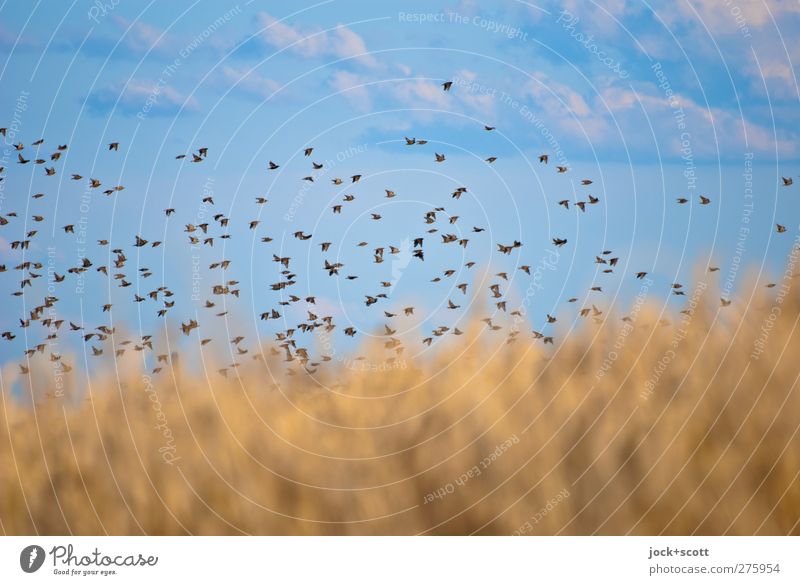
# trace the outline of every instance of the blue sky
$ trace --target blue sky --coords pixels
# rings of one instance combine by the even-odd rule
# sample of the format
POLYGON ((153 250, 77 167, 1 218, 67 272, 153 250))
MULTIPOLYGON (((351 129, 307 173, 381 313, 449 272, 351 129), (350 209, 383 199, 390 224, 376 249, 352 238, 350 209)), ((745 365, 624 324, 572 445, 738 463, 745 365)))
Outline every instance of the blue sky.
MULTIPOLYGON (((683 300, 669 296, 671 282, 690 282, 697 266, 718 265, 724 291, 735 293, 745 275, 728 269, 738 264, 777 279, 799 229, 798 186, 782 188, 781 176, 798 178, 800 112, 794 63, 800 56, 798 3, 790 1, 600 2, 336 2, 313 3, 235 2, 37 2, 0 4, 0 106, 9 132, 3 145, 5 170, 0 215, 15 211, 23 218, 0 229, 0 253, 9 268, 23 259, 9 244, 31 229, 31 214, 46 215, 25 260, 43 259, 54 245, 59 274, 86 255, 100 262, 109 249, 81 243, 59 226, 85 223, 87 242, 109 237, 129 255, 128 273, 151 267, 154 277, 133 282, 142 292, 164 283, 176 292, 178 307, 165 321, 154 316, 158 303, 130 303, 131 292, 91 273, 81 294, 60 294, 59 314, 92 327, 109 322, 98 306, 114 301, 114 321, 140 334, 152 333, 204 310, 190 298, 194 274, 200 274, 203 301, 219 274, 205 270, 211 261, 233 260, 228 277, 241 281, 242 297, 229 308, 254 346, 257 333, 269 339, 274 326, 256 319, 278 299, 265 288, 281 276, 271 254, 292 255, 301 295, 317 294, 320 312, 370 335, 383 327, 382 311, 416 303, 420 318, 402 325, 416 342, 437 325, 456 322, 456 314, 440 307, 461 295, 454 284, 477 281, 480 298, 497 271, 509 271, 508 306, 518 305, 531 280, 515 268, 538 263, 552 252, 552 237, 568 238, 554 269, 547 269, 528 316, 533 328, 546 329, 545 314, 563 312, 563 321, 572 324, 576 307, 565 307, 566 298, 624 312, 639 288, 632 275, 641 269, 654 275, 649 297, 677 310, 683 300), (193 252, 187 245, 183 225, 208 220, 217 212, 231 218, 233 238, 193 252), (53 177, 45 177, 42 166, 16 164, 12 143, 41 139, 47 156, 59 144, 70 144, 53 177), (426 262, 404 257, 374 266, 372 247, 403 244, 425 234, 426 262), (468 249, 438 244, 439 234, 426 234, 421 215, 437 205, 447 209, 435 227, 471 239, 468 249), (356 281, 327 277, 318 243, 327 241, 356 281), (396 281, 389 301, 367 311, 362 301, 383 280, 396 281), (126 188, 110 197, 68 178, 73 172, 126 188), (599 274, 593 258, 607 248, 621 260, 613 275, 599 274), (584 213, 556 205, 560 199, 583 200, 590 193, 601 200, 584 213), (208 146, 210 155, 199 165, 173 158, 208 146), (136 235, 166 242, 161 248, 131 248, 136 235), (339 217, 329 210, 346 192, 357 195, 339 217), (333 186, 330 178, 363 174, 358 185, 333 186), (523 243, 511 256, 498 254, 496 244, 523 243), (434 285, 429 281, 449 267, 462 271, 434 285), (406 147, 403 136, 426 138, 428 145, 406 147), (586 291, 599 284, 605 292, 596 302, 586 291), (460 185, 469 193, 456 201, 449 196, 460 185), (214 208, 199 204, 204 194, 213 194, 214 208), (293 238, 297 230, 314 235, 308 242, 293 238), (251 232, 246 225, 260 213, 261 224, 251 232), (446 163, 434 163, 434 152, 446 152, 446 163), (775 234, 775 222, 788 226, 786 234, 775 234), (550 165, 537 162, 541 153, 550 153, 550 165), (448 79, 455 82, 446 94, 439 85, 448 79), (698 205, 700 194, 712 198, 709 206, 698 205), (118 153, 106 150, 111 141, 121 143, 118 153), (278 171, 265 170, 270 159, 280 164, 278 171), (385 199, 384 188, 397 191, 397 198, 385 199), (265 206, 254 205, 257 195, 270 199, 265 206), (460 216, 450 230, 445 217, 460 216), (325 165, 312 173, 311 160, 325 165), (470 234, 473 224, 488 231, 470 234), (177 209, 167 222, 166 207, 177 209)), ((3 330, 15 329, 18 316, 40 301, 47 285, 41 278, 24 298, 14 297, 0 318, 3 330)), ((9 361, 42 338, 38 326, 3 344, 1 355, 9 361)), ((288 324, 306 317, 303 303, 287 308, 288 324)), ((0 291, 10 296, 20 280, 9 270, 0 291)), ((205 317, 204 328, 225 328, 205 317)), ((359 339, 336 342, 349 349, 359 339)))

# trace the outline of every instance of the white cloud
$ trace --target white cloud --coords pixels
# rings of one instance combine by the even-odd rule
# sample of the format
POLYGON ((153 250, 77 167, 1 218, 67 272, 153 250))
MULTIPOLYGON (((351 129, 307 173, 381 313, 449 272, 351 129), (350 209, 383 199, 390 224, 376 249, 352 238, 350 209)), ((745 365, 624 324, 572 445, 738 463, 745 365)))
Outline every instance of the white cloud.
POLYGON ((286 49, 306 57, 331 56, 342 58, 354 58, 362 64, 372 67, 376 65, 376 60, 367 51, 365 43, 359 35, 345 26, 340 24, 331 31, 323 31, 319 29, 301 30, 286 24, 265 12, 260 12, 257 17, 258 24, 262 27, 261 36, 266 43, 280 49, 286 49))
POLYGON ((141 20, 130 21, 122 16, 117 15, 113 15, 113 19, 115 23, 121 31, 125 31, 124 44, 130 50, 138 54, 143 54, 152 50, 166 50, 168 43, 168 37, 163 30, 149 24, 141 20))
POLYGON ((786 61, 778 59, 764 62, 759 61, 759 66, 754 61, 746 70, 752 81, 752 87, 761 94, 768 92, 774 98, 783 98, 796 99, 798 95, 798 88, 794 70, 786 61))
POLYGON ((238 89, 258 98, 265 99, 271 97, 274 93, 280 89, 282 85, 278 82, 260 75, 254 71, 249 71, 245 69, 240 69, 229 66, 223 66, 221 70, 222 79, 229 84, 236 85, 238 89))
POLYGON ((534 72, 535 79, 522 86, 524 94, 532 98, 530 106, 552 131, 558 129, 578 140, 591 142, 595 148, 602 148, 625 140, 629 149, 652 144, 653 140, 657 141, 665 155, 681 155, 681 130, 678 126, 675 109, 681 108, 685 116, 685 130, 689 133, 694 156, 723 156, 734 148, 769 154, 777 151, 780 156, 795 156, 800 154, 797 134, 780 128, 774 131, 739 115, 739 111, 703 106, 686 96, 677 94, 672 102, 652 83, 639 83, 634 87, 609 85, 598 90, 598 94, 587 96, 563 83, 555 81, 541 72, 534 72), (653 128, 653 135, 649 129, 651 124, 653 128))
POLYGON ((669 24, 673 24, 677 22, 691 22, 706 26, 716 35, 740 34, 737 19, 750 29, 757 29, 771 23, 772 18, 778 19, 784 14, 800 14, 800 4, 795 0, 737 0, 729 6, 719 0, 694 0, 690 2, 679 0, 658 11, 662 19, 669 24))
MULTIPOLYGON (((427 120, 436 115, 435 110, 458 113, 475 118, 486 124, 495 123, 496 98, 491 95, 470 90, 468 85, 454 85, 449 92, 443 91, 440 82, 427 79, 415 78, 411 69, 401 64, 402 76, 408 78, 382 82, 382 78, 375 75, 363 75, 344 70, 335 71, 328 83, 338 91, 343 91, 343 96, 360 112, 371 111, 374 101, 379 100, 384 104, 406 107, 414 109, 409 115, 417 119, 427 120)), ((473 80, 477 81, 477 73, 464 69, 454 73, 453 78, 468 82, 473 80)), ((448 121, 455 122, 456 118, 446 117, 448 121)))
POLYGON ((197 108, 197 101, 192 97, 188 98, 183 94, 172 87, 168 86, 159 89, 153 84, 149 82, 144 82, 132 79, 126 86, 124 90, 123 98, 126 102, 139 99, 145 99, 149 96, 156 95, 158 100, 168 105, 175 106, 181 106, 192 109, 197 108))
POLYGON ((561 0, 550 5, 550 9, 557 14, 564 11, 579 18, 581 22, 578 26, 590 27, 594 34, 618 36, 623 32, 618 22, 622 20, 626 13, 631 10, 631 3, 625 0, 601 0, 594 2, 587 2, 583 0, 561 0))
POLYGON ((591 141, 602 140, 609 128, 607 120, 601 115, 597 115, 589 105, 581 94, 563 83, 558 82, 541 72, 532 72, 534 79, 527 82, 523 87, 523 94, 532 97, 536 105, 536 109, 542 112, 541 118, 579 138, 584 139, 588 137, 591 141))
MULTIPOLYGON (((470 112, 481 114, 483 119, 489 118, 494 119, 496 102, 494 96, 478 91, 465 91, 455 87, 451 92, 451 99, 464 105, 470 112)), ((468 69, 462 69, 455 72, 454 78, 464 80, 469 83, 474 84, 480 87, 479 77, 477 73, 468 69)), ((441 93, 441 88, 437 86, 437 90, 441 93)))
POLYGON ((372 107, 372 103, 367 90, 362 84, 366 83, 366 79, 356 74, 342 70, 335 71, 330 81, 331 86, 338 91, 342 91, 344 96, 358 111, 365 112, 370 111, 372 107))
POLYGON ((119 84, 95 91, 86 99, 90 109, 97 113, 106 114, 113 109, 124 115, 174 115, 181 110, 197 110, 199 105, 195 97, 188 97, 169 85, 158 85, 150 81, 144 81, 132 78, 124 85, 119 84))
POLYGON ((372 56, 367 54, 367 48, 362 38, 357 34, 345 26, 340 24, 336 28, 331 36, 330 41, 332 45, 332 50, 334 54, 340 57, 348 57, 360 55, 359 59, 364 63, 371 66, 375 65, 375 61, 372 56))
POLYGON ((718 62, 722 59, 732 71, 741 71, 748 79, 752 90, 762 95, 768 93, 774 98, 797 98, 797 88, 792 62, 800 56, 800 46, 793 41, 800 14, 800 3, 796 0, 737 0, 729 4, 715 0, 698 0, 691 2, 682 0, 656 12, 679 37, 680 42, 690 54, 718 62))
POLYGON ((448 103, 447 96, 438 83, 423 79, 411 79, 399 82, 390 89, 393 97, 404 105, 420 107, 431 107, 439 109, 448 109, 448 103))
POLYGON ((685 129, 690 135, 693 150, 696 154, 717 156, 733 147, 768 153, 778 152, 782 156, 795 156, 799 153, 796 137, 787 135, 777 136, 771 130, 740 116, 735 112, 713 107, 705 107, 685 96, 677 95, 672 103, 656 92, 656 87, 649 92, 645 86, 636 92, 622 88, 606 88, 597 99, 596 111, 610 110, 626 136, 636 139, 637 133, 642 127, 642 108, 654 126, 656 138, 665 137, 671 154, 680 154, 680 131, 677 127, 676 108, 680 107, 685 114, 685 129))

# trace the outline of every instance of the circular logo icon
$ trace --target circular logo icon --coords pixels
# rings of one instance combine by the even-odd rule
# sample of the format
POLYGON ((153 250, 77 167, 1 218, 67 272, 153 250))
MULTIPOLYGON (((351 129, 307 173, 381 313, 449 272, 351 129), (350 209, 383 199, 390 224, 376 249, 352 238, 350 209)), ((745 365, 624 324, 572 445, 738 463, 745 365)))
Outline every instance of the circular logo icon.
POLYGON ((43 564, 45 560, 45 552, 43 548, 37 545, 30 545, 25 547, 20 554, 20 565, 22 570, 27 573, 32 573, 38 570, 43 564))

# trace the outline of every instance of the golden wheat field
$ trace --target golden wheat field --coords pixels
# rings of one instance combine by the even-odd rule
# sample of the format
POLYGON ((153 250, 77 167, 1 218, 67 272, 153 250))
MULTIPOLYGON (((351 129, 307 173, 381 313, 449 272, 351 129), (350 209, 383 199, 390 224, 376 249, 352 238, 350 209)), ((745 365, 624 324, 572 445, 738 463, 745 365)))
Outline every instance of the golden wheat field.
MULTIPOLYGON (((443 345, 433 358, 369 372, 343 362, 319 379, 296 375, 274 385, 267 364, 255 361, 239 369, 239 377, 201 376, 190 363, 154 376, 142 376, 132 364, 94 377, 86 394, 68 385, 65 398, 23 395, 21 399, 3 393, 0 439, 0 474, 3 478, 0 518, 4 534, 617 534, 798 534, 800 530, 800 451, 797 434, 800 302, 791 270, 772 288, 750 285, 728 306, 722 307, 712 278, 694 282, 688 314, 666 314, 643 304, 634 305, 625 322, 620 314, 588 319, 554 348, 533 341, 524 322, 514 343, 495 337, 478 321, 457 344, 443 345)), ((384 350, 366 347, 361 353, 377 360, 384 350)))

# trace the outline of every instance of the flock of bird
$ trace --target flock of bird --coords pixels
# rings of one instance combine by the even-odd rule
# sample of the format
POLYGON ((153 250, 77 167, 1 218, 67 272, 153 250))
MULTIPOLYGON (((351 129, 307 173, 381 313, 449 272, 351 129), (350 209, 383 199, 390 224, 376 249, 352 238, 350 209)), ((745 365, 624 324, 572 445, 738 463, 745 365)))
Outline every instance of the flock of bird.
MULTIPOLYGON (((300 279, 290 257, 272 253, 272 261, 279 265, 281 278, 269 286, 278 298, 260 312, 260 320, 282 322, 268 351, 288 362, 287 374, 315 373, 322 364, 332 360, 332 355, 315 355, 304 337, 318 330, 332 336, 339 324, 316 308, 316 297, 292 294, 300 279), (300 303, 308 317, 301 322, 287 326, 286 307, 300 303)), ((63 272, 47 272, 43 261, 26 258, 39 231, 36 227, 47 219, 34 212, 31 225, 14 211, 0 210, 0 234, 22 258, 12 266, 0 265, 0 272, 17 271, 21 278, 13 295, 19 297, 32 294, 34 281, 46 277, 50 290, 71 278, 85 278, 85 273, 96 272, 96 278, 113 279, 121 289, 145 290, 144 280, 154 275, 148 267, 126 270, 128 259, 125 245, 104 239, 96 241, 100 247, 112 247, 109 265, 86 256, 63 272), (21 237, 7 238, 7 232, 20 228, 21 237)), ((47 350, 64 330, 79 336, 92 356, 121 356, 128 350, 153 353, 156 374, 177 357, 175 352, 161 353, 154 351, 152 334, 132 339, 117 339, 116 328, 108 324, 90 325, 57 317, 58 294, 47 294, 19 319, 18 328, 1 332, 7 342, 37 323, 43 328, 43 339, 25 349, 26 360, 19 365, 21 374, 30 374, 30 360, 40 355, 67 373, 73 368, 56 352, 47 350)), ((467 250, 471 239, 449 233, 461 217, 438 206, 420 217, 420 232, 411 245, 411 260, 429 267, 438 247, 455 245, 467 250)), ((384 344, 391 363, 407 348, 397 334, 397 320, 414 315, 414 306, 394 307, 385 291, 394 285, 383 279, 363 291, 364 306, 371 311, 382 311, 384 344)), ((227 315, 217 307, 239 296, 239 281, 228 277, 232 260, 222 259, 210 264, 207 270, 218 272, 201 307, 220 317, 227 315)), ((49 178, 59 174, 58 163, 69 146, 59 143, 48 156, 41 154, 46 142, 40 138, 27 147, 22 143, 14 144, 18 165, 41 165, 49 178)), ((213 223, 184 224, 185 242, 191 246, 213 246, 214 238, 229 239, 234 222, 222 213, 213 214, 213 223)), ((486 294, 496 307, 493 315, 482 319, 492 332, 505 328, 497 323, 503 313, 522 319, 522 310, 507 306, 508 272, 496 272, 486 294)), ((130 292, 131 303, 154 303, 157 317, 166 318, 175 308, 178 296, 165 284, 142 293, 130 292)), ((219 370, 219 375, 228 376, 242 364, 236 360, 249 353, 244 336, 238 335, 229 341, 234 361, 219 370)), ((359 276, 347 272, 340 258, 325 258, 319 268, 323 275, 353 281, 359 276)), ((180 319, 180 332, 187 336, 196 335, 201 347, 213 342, 213 338, 202 335, 201 318, 180 319)), ((104 186, 102 180, 71 172, 70 180, 87 182, 89 189, 100 189, 107 197, 123 192, 124 185, 104 186)), ((368 253, 377 265, 402 253, 400 246, 378 243, 368 253)), ((611 250, 601 250, 593 260, 606 273, 613 273, 621 259, 611 250)), ((600 198, 587 193, 582 201, 560 200, 554 203, 569 211, 570 205, 585 214, 590 206, 601 205, 600 198)), ((457 326, 440 325, 421 338, 421 343, 428 346, 445 335, 463 335, 457 326)), ((462 308, 470 283, 460 282, 453 287, 455 298, 448 298, 445 307, 452 312, 462 308)), ((202 147, 191 153, 175 155, 175 160, 204 164, 210 149, 202 147)), ((162 243, 148 235, 134 234, 128 245, 136 248, 159 247, 162 243)), ((588 300, 578 314, 601 321, 604 312, 588 300)), ((330 207, 332 215, 340 215, 356 197, 352 192, 330 207)), ((510 255, 524 246, 516 240, 509 243, 497 243, 496 254, 510 255)), ((554 344, 554 334, 533 330, 526 334, 546 344, 554 344)), ((332 185, 357 184, 364 175, 355 173, 346 178, 331 178, 332 185)), ((461 185, 450 194, 455 208, 469 188, 461 185)), ((447 268, 432 279, 433 284, 455 276, 458 270, 447 268)), ((315 175, 324 165, 311 161, 311 174, 299 178, 314 183, 315 175)), ((405 147, 426 146, 426 139, 404 137, 405 147)), ((311 241, 315 235, 296 230, 293 235, 299 241, 311 241)), ((516 327, 508 327, 508 343, 514 342, 522 331, 516 327)), ((446 164, 446 153, 433 152, 432 164, 446 164)), ((560 248, 569 244, 567 237, 552 236, 552 244, 560 248)), ((484 237, 485 227, 473 226, 468 232, 475 238, 484 237)), ((685 296, 682 283, 672 283, 671 294, 685 296)), ((342 327, 343 335, 354 337, 359 333, 354 326, 342 327)), ((323 254, 329 253, 333 242, 316 242, 323 254)), ((280 164, 268 160, 264 169, 267 173, 281 168, 280 164)), ((558 321, 549 313, 541 317, 545 327, 558 321)), ((530 277, 531 265, 518 263, 518 270, 530 277)), ((59 226, 67 234, 75 234, 75 224, 59 226)), ((260 219, 249 220, 248 230, 258 230, 260 219)), ((122 146, 117 142, 108 143, 109 152, 118 152, 122 146)), ((302 153, 313 161, 314 147, 307 146, 302 153)), ((537 157, 540 165, 550 165, 547 153, 537 157)), ((578 184, 588 190, 594 181, 582 178, 578 184)), ((556 174, 569 173, 568 167, 554 165, 556 174)), ((100 310, 111 315, 112 303, 103 303, 100 310)), ((399 197, 393 189, 385 188, 385 198, 399 197)), ((255 197, 256 206, 268 205, 266 197, 255 197)), ((176 207, 163 210, 167 219, 177 213, 176 207)), ((204 196, 201 203, 214 206, 213 196, 204 196)), ((699 205, 711 205, 710 198, 700 195, 699 205)), ((640 270, 630 277, 644 279, 648 273, 640 270)), ((449 93, 453 82, 442 83, 442 90, 449 93)), ((0 181, 6 180, 6 169, 0 165, 0 181)), ((42 192, 30 195, 36 201, 46 196, 42 192)), ((375 222, 385 219, 378 213, 370 214, 375 222)), ((792 178, 782 178, 785 187, 793 185, 792 178)), ((262 357, 260 349, 250 354, 255 360, 262 357)), ((264 235, 259 240, 268 245, 273 239, 264 235)), ((464 268, 472 269, 477 262, 468 260, 464 268)), ((496 162, 497 156, 485 158, 487 165, 496 162)), ((679 197, 676 204, 687 204, 690 199, 679 197)), ((592 286, 589 292, 602 292, 602 286, 592 286)), ((356 245, 364 249, 371 245, 364 240, 356 245)), ((496 127, 484 125, 483 132, 492 132, 496 127)), ((777 224, 777 233, 786 232, 785 226, 777 224)), ((576 303, 581 299, 572 296, 567 302, 576 303)), ((0 135, 6 136, 7 130, 0 127, 0 135)), ((721 298, 722 307, 731 303, 721 298)), ((32 335, 25 331, 26 342, 32 335)))

